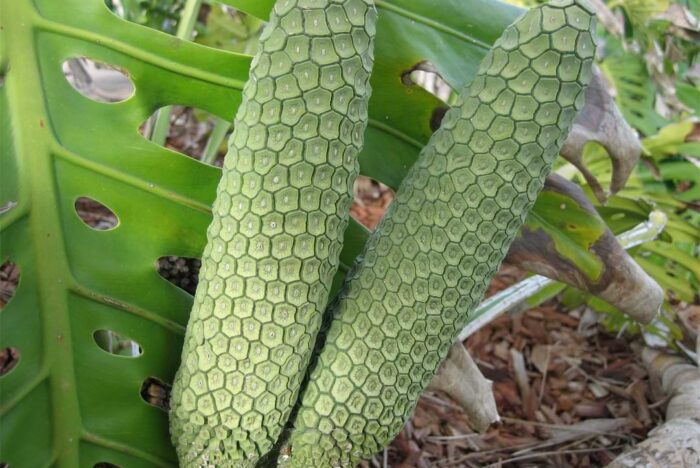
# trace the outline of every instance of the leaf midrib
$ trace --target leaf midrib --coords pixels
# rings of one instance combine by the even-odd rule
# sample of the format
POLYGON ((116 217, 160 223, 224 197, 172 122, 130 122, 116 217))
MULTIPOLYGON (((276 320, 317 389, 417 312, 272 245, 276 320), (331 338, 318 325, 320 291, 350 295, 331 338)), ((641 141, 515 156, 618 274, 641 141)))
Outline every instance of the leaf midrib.
POLYGON ((70 151, 58 143, 58 141, 52 138, 52 150, 56 157, 67 161, 78 166, 121 182, 159 197, 204 213, 211 213, 211 206, 180 194, 170 190, 164 189, 145 180, 113 167, 89 159, 70 151))
POLYGON ((12 73, 7 75, 5 84, 19 162, 18 177, 25 185, 21 190, 31 206, 27 221, 33 247, 38 297, 42 325, 41 366, 36 378, 42 381, 48 378, 54 453, 51 462, 60 467, 79 466, 78 446, 82 430, 73 361, 64 357, 72 355, 67 286, 61 284, 70 274, 57 205, 58 197, 49 139, 46 135, 50 130, 36 50, 35 20, 38 16, 31 2, 5 1, 3 7, 8 17, 24 20, 4 23, 8 40, 13 40, 8 52, 12 73), (56 453, 62 443, 71 449, 56 453))
MULTIPOLYGON (((103 44, 129 55, 136 49, 118 41, 112 41, 101 35, 58 24, 42 18, 29 1, 2 1, 7 16, 24 20, 3 23, 8 39, 12 37, 12 47, 8 53, 13 73, 8 75, 5 83, 17 152, 21 199, 16 207, 2 218, 1 230, 21 221, 27 222, 32 248, 36 286, 42 326, 39 368, 26 384, 17 388, 16 394, 0 408, 0 413, 5 414, 20 404, 30 393, 47 380, 51 411, 50 420, 54 451, 49 459, 49 464, 69 468, 80 466, 80 442, 85 441, 125 453, 160 466, 170 466, 169 462, 152 455, 87 431, 82 421, 74 368, 69 295, 75 294, 142 317, 176 333, 183 334, 183 327, 150 311, 112 298, 79 284, 72 274, 68 260, 61 217, 58 188, 55 171, 55 159, 61 158, 196 210, 208 212, 210 208, 204 204, 167 190, 150 185, 146 181, 110 167, 96 163, 69 151, 59 144, 50 125, 38 60, 35 33, 39 29, 103 44)), ((233 87, 240 82, 204 72, 198 73, 194 68, 177 66, 171 60, 152 60, 152 54, 142 53, 140 60, 178 72, 193 73, 201 80, 233 87)))

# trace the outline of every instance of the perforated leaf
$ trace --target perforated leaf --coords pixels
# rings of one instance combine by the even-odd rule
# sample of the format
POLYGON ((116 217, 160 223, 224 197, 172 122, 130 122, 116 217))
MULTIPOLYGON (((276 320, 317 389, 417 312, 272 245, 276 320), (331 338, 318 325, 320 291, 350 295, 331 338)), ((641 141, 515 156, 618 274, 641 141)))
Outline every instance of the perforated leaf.
MULTIPOLYGON (((230 121, 240 101, 240 90, 247 76, 250 58, 192 44, 115 17, 101 1, 1 0, 0 58, 5 81, 0 88, 2 196, 0 257, 16 262, 23 276, 14 297, 0 314, 0 344, 19 350, 19 364, 0 380, 0 461, 15 466, 92 466, 102 461, 131 467, 172 465, 176 461, 169 441, 166 412, 150 404, 165 395, 159 382, 170 383, 177 366, 186 319, 193 299, 157 275, 156 260, 165 255, 197 257, 202 250, 219 170, 151 143, 140 135, 138 128, 157 108, 172 104, 194 106, 230 121), (126 70, 135 87, 133 98, 110 104, 90 100, 73 89, 63 76, 63 61, 85 56, 126 70), (107 207, 119 221, 112 230, 98 231, 85 224, 76 213, 75 201, 85 196, 107 207), (134 359, 106 353, 94 339, 96 330, 108 330, 137 341, 144 352, 134 359)), ((437 10, 431 2, 380 2, 381 44, 378 50, 372 117, 362 170, 396 187, 430 134, 431 115, 441 104, 428 93, 401 84, 400 73, 426 58, 444 65, 443 74, 457 86, 470 79, 488 46, 520 10, 488 1, 449 2, 437 10)), ((347 262, 352 259, 353 242, 348 242, 347 262)), ((247 2, 262 13, 262 2, 247 2)))
POLYGON ((20 362, 10 373, 0 378, 0 461, 15 466, 91 466, 104 461, 131 467, 173 465, 175 458, 169 442, 166 412, 145 402, 150 382, 169 382, 177 366, 184 327, 192 298, 157 275, 156 260, 163 255, 199 256, 219 171, 146 141, 138 132, 140 124, 163 104, 193 105, 231 120, 249 64, 249 58, 200 47, 122 20, 111 13, 102 1, 2 1, 0 27, 4 84, 0 89, 2 132, 2 205, 17 203, 0 217, 2 233, 0 256, 16 262, 22 278, 14 297, 0 314, 0 343, 17 348, 20 362), (74 90, 63 75, 63 61, 84 56, 124 69, 135 86, 134 96, 122 102, 110 104, 92 101, 74 90), (76 213, 75 201, 86 196, 106 206, 119 221, 115 228, 103 231, 87 226, 76 213), (132 359, 103 352, 92 335, 100 328, 130 337, 143 347, 143 355, 132 359))
MULTIPOLYGON (((0 346, 18 350, 18 364, 0 379, 0 462, 15 466, 90 466, 105 462, 131 467, 174 465, 175 458, 169 439, 163 401, 179 360, 185 323, 192 304, 191 296, 158 276, 155 262, 164 256, 198 257, 202 251, 219 171, 148 141, 138 131, 143 122, 162 106, 177 104, 199 108, 231 121, 240 101, 240 90, 247 77, 250 58, 193 44, 115 17, 101 0, 0 0, 0 233, 0 259, 15 262, 21 271, 20 287, 0 315, 0 346), (119 103, 96 102, 80 94, 66 81, 62 68, 65 59, 87 57, 126 70, 135 88, 133 96, 119 103), (117 223, 112 229, 97 230, 85 224, 76 211, 76 201, 85 196, 111 211, 117 223), (136 358, 106 353, 100 329, 136 341, 143 352, 136 358)), ((521 10, 492 0, 470 0, 435 3, 427 0, 378 0, 379 20, 369 128, 361 160, 362 172, 396 188, 432 132, 431 124, 441 113, 442 103, 419 87, 402 84, 401 74, 428 59, 454 89, 472 80, 481 56, 521 10)), ((350 226, 341 260, 349 265, 365 241, 360 226, 350 226)), ((272 1, 228 0, 230 4, 265 18, 272 1)))

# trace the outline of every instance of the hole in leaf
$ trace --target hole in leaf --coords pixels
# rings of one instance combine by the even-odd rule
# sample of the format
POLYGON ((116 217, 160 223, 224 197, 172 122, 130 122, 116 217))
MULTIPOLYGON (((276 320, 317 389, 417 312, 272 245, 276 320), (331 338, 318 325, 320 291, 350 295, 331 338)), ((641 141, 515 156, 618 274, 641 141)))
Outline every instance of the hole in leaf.
POLYGON ((0 377, 3 377, 10 373, 18 364, 20 359, 20 353, 16 348, 8 347, 0 350, 0 377))
POLYGON ((351 216, 367 228, 372 230, 376 227, 394 198, 394 192, 388 187, 380 182, 365 176, 358 176, 355 182, 354 189, 354 199, 350 211, 351 216))
POLYGON ((435 65, 428 61, 422 61, 410 69, 402 73, 401 78, 402 83, 407 86, 412 86, 416 85, 422 88, 442 101, 449 104, 456 93, 442 76, 437 69, 435 65))
POLYGON ((187 0, 170 0, 166 1, 158 0, 141 1, 109 0, 105 0, 104 3, 109 10, 117 16, 128 21, 165 32, 174 35, 177 31, 177 27, 181 12, 187 0))
POLYGON ((200 109, 183 106, 175 105, 160 108, 142 124, 139 130, 143 136, 150 139, 155 143, 211 165, 221 167, 227 150, 228 137, 232 131, 231 123, 200 109))
POLYGON ((443 107, 438 107, 433 110, 430 121, 430 127, 433 132, 437 131, 439 128, 443 119, 446 114, 448 109, 443 107))
POLYGON ((113 229, 119 224, 118 218, 113 211, 103 204, 89 197, 79 197, 75 203, 75 209, 78 216, 86 225, 96 230, 105 231, 113 229))
POLYGON ((2 215, 10 211, 16 206, 17 206, 17 202, 15 201, 8 201, 2 205, 0 205, 0 215, 2 215))
POLYGON ((124 69, 85 57, 67 59, 63 64, 63 72, 66 79, 75 90, 84 96, 97 102, 108 103, 122 102, 130 98, 134 94, 135 86, 124 69))
POLYGON ((218 2, 212 2, 208 4, 204 4, 200 10, 198 20, 204 27, 196 31, 194 42, 211 47, 239 53, 254 54, 257 48, 260 36, 264 22, 232 7, 218 2))
POLYGON ((198 277, 201 264, 201 260, 197 258, 173 256, 165 256, 158 259, 157 264, 157 270, 159 275, 171 283, 192 295, 195 293, 198 282, 198 277))
POLYGON ((93 468, 121 468, 121 466, 108 462, 99 462, 95 464, 94 463, 93 468))
POLYGON ((171 386, 165 383, 161 380, 155 377, 149 377, 144 380, 140 390, 140 394, 144 401, 150 405, 157 407, 165 411, 169 411, 169 407, 171 391, 171 386))
POLYGON ((143 352, 141 346, 136 341, 110 330, 105 330, 101 329, 94 332, 93 337, 96 343, 100 348, 108 353, 119 356, 130 357, 139 357, 143 352))
MULTIPOLYGON (((196 22, 192 26, 189 39, 206 46, 242 53, 254 54, 258 44, 258 39, 265 22, 223 3, 222 2, 203 2, 197 14, 196 22)), ((120 18, 173 35, 178 34, 186 0, 158 0, 142 1, 107 0, 103 1, 111 12, 120 18)))
POLYGON ((2 310, 10 301, 14 295, 19 284, 21 275, 19 267, 14 263, 8 260, 3 263, 0 267, 0 310, 2 310))

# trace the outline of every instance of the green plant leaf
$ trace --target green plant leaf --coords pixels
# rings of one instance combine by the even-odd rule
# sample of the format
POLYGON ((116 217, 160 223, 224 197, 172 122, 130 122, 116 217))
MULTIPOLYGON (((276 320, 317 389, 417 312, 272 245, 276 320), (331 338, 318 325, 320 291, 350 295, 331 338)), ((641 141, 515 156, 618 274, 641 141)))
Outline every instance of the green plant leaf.
POLYGON ((92 466, 103 461, 129 467, 174 465, 175 459, 169 442, 166 412, 148 404, 139 393, 149 378, 169 382, 178 364, 182 336, 192 297, 160 278, 154 264, 162 255, 199 256, 219 170, 153 144, 138 134, 139 125, 163 104, 195 105, 228 120, 233 117, 250 59, 195 45, 117 18, 101 1, 0 1, 4 80, 0 93, 2 132, 2 205, 16 204, 0 216, 0 258, 13 260, 21 270, 20 286, 0 315, 0 344, 16 348, 20 354, 18 366, 0 378, 0 460, 14 466, 92 466), (113 104, 92 101, 74 90, 61 71, 64 60, 84 56, 126 69, 137 90, 132 98, 113 104), (76 198, 89 197, 111 209, 120 223, 110 231, 99 231, 85 225, 75 212, 76 198), (96 330, 108 330, 137 341, 144 353, 133 359, 103 352, 93 337, 96 330))
POLYGON ((664 127, 656 134, 642 140, 642 144, 645 151, 648 155, 655 159, 660 159, 667 156, 678 154, 679 146, 685 143, 686 137, 690 134, 694 126, 693 121, 687 120, 680 122, 670 124, 664 127))
POLYGON ((261 28, 261 21, 255 17, 239 14, 231 15, 222 4, 213 3, 207 17, 206 25, 202 32, 198 34, 195 42, 204 45, 221 49, 229 50, 233 52, 246 53, 254 50, 257 46, 257 34, 261 28))
POLYGON ((697 285, 700 281, 700 260, 692 256, 692 254, 682 249, 676 245, 670 245, 667 243, 656 241, 645 244, 641 250, 654 253, 670 261, 674 262, 686 270, 692 277, 691 282, 697 285))
POLYGON ((700 88, 681 81, 676 81, 676 92, 678 99, 691 109, 696 115, 700 115, 700 88))
POLYGON ((622 0, 621 4, 626 11, 632 23, 636 25, 642 26, 654 16, 666 10, 669 6, 669 0, 622 0))
POLYGON ((661 179, 657 179, 647 168, 640 167, 639 176, 644 184, 644 189, 646 193, 655 193, 666 194, 681 202, 690 203, 700 200, 700 169, 695 164, 683 159, 675 159, 661 162, 658 166, 658 173, 661 179), (683 185, 682 189, 678 188, 683 185))
POLYGON ((537 212, 533 209, 524 226, 508 252, 507 260, 525 269, 578 288, 602 299, 613 305, 635 320, 647 323, 653 320, 663 300, 663 292, 625 251, 588 200, 579 186, 561 177, 549 176, 543 191, 536 201, 537 212))
POLYGON ((654 107, 655 99, 655 89, 642 57, 623 51, 620 45, 613 38, 608 37, 608 48, 613 49, 600 65, 601 69, 612 83, 617 93, 616 100, 625 118, 630 125, 646 135, 653 135, 663 126, 669 122, 656 112, 654 107))
POLYGON ((233 6, 242 11, 266 21, 269 17, 269 13, 274 3, 274 0, 221 0, 221 3, 233 6))
POLYGON ((695 299, 696 291, 690 283, 686 282, 671 274, 667 268, 662 264, 658 264, 650 259, 642 257, 636 257, 637 261, 643 269, 649 273, 659 284, 665 290, 673 292, 676 298, 688 302, 693 302, 695 299))
POLYGON ((691 156, 698 158, 700 158, 700 142, 689 142, 691 143, 686 143, 679 146, 678 150, 680 154, 691 156))
POLYGON ((603 260, 595 255, 592 248, 603 236, 606 231, 606 227, 602 219, 593 216, 574 198, 564 193, 546 189, 538 198, 529 217, 523 229, 535 232, 541 231, 553 243, 554 249, 561 258, 575 266, 582 275, 595 283, 602 274, 604 267, 603 260))

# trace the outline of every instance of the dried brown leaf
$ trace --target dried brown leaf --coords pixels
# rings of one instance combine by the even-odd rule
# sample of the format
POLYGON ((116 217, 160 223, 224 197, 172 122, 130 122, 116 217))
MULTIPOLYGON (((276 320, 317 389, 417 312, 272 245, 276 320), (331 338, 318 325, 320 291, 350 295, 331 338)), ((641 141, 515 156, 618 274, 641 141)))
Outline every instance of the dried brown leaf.
POLYGON ((583 148, 589 142, 594 141, 600 143, 607 151, 612 160, 613 174, 610 189, 611 193, 615 193, 623 187, 639 159, 642 153, 642 147, 636 132, 628 125, 614 101, 610 93, 600 70, 594 67, 593 79, 586 91, 586 103, 582 110, 578 113, 571 131, 561 151, 561 155, 579 169, 601 202, 605 201, 606 195, 596 178, 586 167, 583 160, 583 148))

